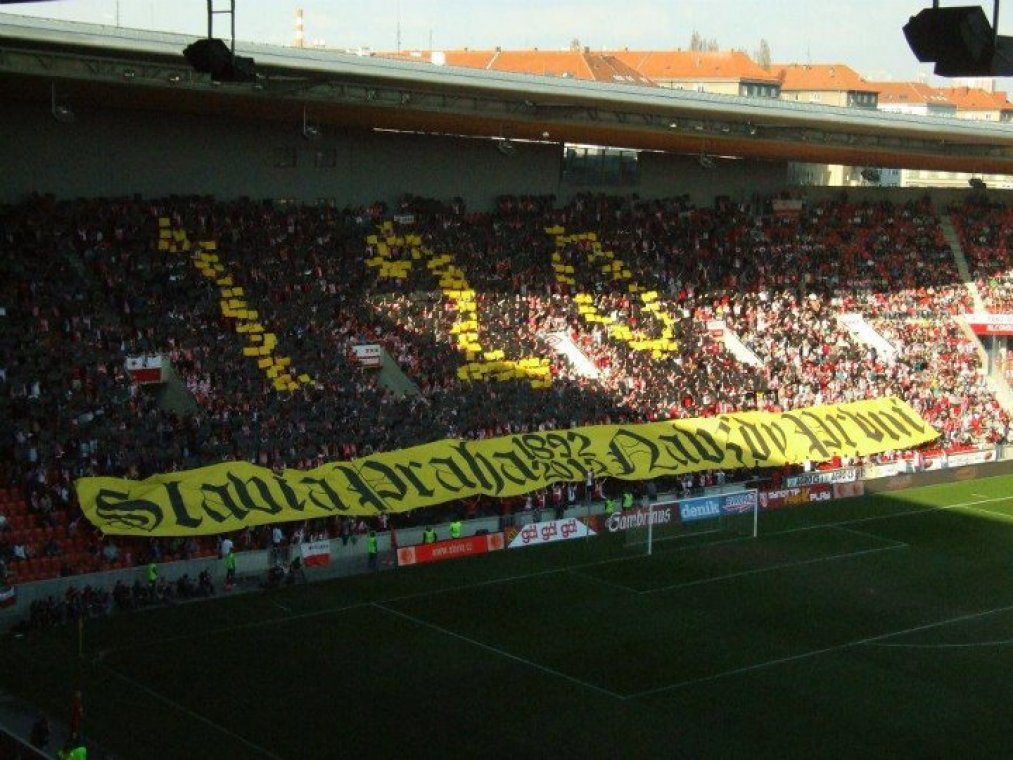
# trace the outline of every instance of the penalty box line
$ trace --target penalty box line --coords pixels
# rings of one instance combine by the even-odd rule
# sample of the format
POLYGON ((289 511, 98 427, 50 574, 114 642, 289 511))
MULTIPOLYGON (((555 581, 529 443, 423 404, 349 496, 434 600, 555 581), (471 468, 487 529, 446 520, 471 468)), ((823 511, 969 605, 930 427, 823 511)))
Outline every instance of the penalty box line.
POLYGON ((974 506, 965 506, 961 509, 968 511, 998 519, 1005 522, 1009 522, 1013 521, 1013 516, 1000 511, 978 508, 974 506))
POLYGON ((686 680, 629 694, 624 698, 632 699, 664 693, 758 671, 831 653, 843 651, 860 646, 873 645, 882 646, 879 642, 902 636, 1013 611, 1013 604, 973 613, 966 614, 903 629, 865 637, 844 643, 728 670, 709 675, 686 680))
POLYGON ((850 559, 877 553, 910 548, 906 545, 893 545, 824 556, 774 565, 688 581, 642 590, 635 592, 642 595, 683 589, 750 576, 822 563, 850 559))
POLYGON ((865 538, 871 538, 880 542, 884 542, 893 547, 910 547, 907 543, 886 537, 873 533, 859 530, 843 525, 833 525, 832 527, 840 531, 865 538))
POLYGON ((527 667, 569 682, 613 699, 622 700, 626 698, 622 695, 617 693, 567 674, 561 671, 548 667, 495 646, 485 643, 426 620, 387 606, 379 602, 374 602, 372 606, 390 615, 409 621, 417 626, 429 629, 500 657, 517 662, 527 667))

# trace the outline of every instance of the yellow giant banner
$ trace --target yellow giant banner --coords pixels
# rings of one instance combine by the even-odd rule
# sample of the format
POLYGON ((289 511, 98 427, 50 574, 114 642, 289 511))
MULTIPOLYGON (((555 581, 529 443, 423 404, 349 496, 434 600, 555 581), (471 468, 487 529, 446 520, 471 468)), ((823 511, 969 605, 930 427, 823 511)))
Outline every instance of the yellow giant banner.
POLYGON ((641 480, 705 470, 770 467, 909 448, 935 439, 938 434, 907 403, 892 397, 778 413, 744 412, 711 417, 640 424, 591 426, 470 441, 447 440, 325 465, 309 471, 287 470, 279 474, 253 464, 228 462, 189 471, 153 476, 141 481, 104 477, 81 478, 75 486, 86 517, 105 534, 179 536, 228 532, 252 525, 335 516, 405 512, 479 494, 500 497, 520 495, 556 482, 584 480, 586 472, 627 480, 641 480))

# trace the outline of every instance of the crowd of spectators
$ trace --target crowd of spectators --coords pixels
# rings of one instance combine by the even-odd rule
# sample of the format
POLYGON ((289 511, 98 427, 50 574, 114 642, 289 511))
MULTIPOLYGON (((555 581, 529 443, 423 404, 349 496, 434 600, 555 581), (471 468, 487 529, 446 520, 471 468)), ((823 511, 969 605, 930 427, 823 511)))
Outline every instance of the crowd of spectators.
POLYGON ((1006 314, 1013 313, 1013 257, 1011 253, 1011 234, 1013 230, 1013 209, 1001 204, 994 204, 981 197, 975 197, 949 209, 950 216, 971 270, 971 275, 989 312, 1006 314))
MULTIPOLYGON (((585 195, 562 205, 550 197, 502 198, 491 212, 470 212, 458 198, 449 202, 407 197, 398 204, 346 209, 193 198, 58 202, 41 196, 0 210, 0 258, 8 275, 0 283, 0 412, 10 424, 0 451, 0 478, 14 497, 0 501, 0 559, 8 568, 28 562, 40 577, 215 553, 208 541, 110 541, 83 523, 71 489, 73 478, 96 473, 139 477, 231 459, 296 469, 449 437, 480 437, 583 424, 656 420, 758 408, 776 410, 897 393, 941 430, 945 446, 1005 442, 1009 422, 985 384, 975 349, 952 320, 971 305, 930 204, 853 203, 843 199, 806 205, 798 214, 776 214, 766 200, 697 208, 685 197, 659 200, 585 195), (159 249, 159 218, 195 242, 215 240, 221 263, 297 371, 313 378, 293 392, 273 389, 219 305, 220 291, 194 268, 189 252, 159 249), (425 263, 430 255, 448 255, 475 293, 478 342, 513 359, 535 357, 548 362, 551 385, 541 390, 522 378, 502 382, 463 380, 456 371, 465 361, 452 339, 457 310, 425 263), (384 387, 375 371, 356 365, 350 349, 360 343, 380 343, 420 391, 403 396, 384 387), (141 388, 124 371, 125 357, 153 353, 167 357, 186 394, 141 388), (882 356, 837 319, 847 313, 859 315, 895 349, 882 356), (596 368, 597 377, 582 373, 546 339, 562 331, 596 368), (757 358, 754 365, 732 354, 707 324, 721 320, 757 358), (413 262, 399 277, 364 264, 376 256, 413 262), (649 341, 668 335, 672 349, 646 348, 621 337, 624 331, 649 341), (559 244, 550 229, 595 236, 559 244), (606 272, 593 255, 597 249, 618 265, 606 272), (385 222, 384 248, 369 242, 385 222), (589 321, 581 302, 608 319, 589 321), (559 278, 553 263, 572 268, 569 278, 559 278)), ((964 228, 984 249, 1006 245, 987 214, 964 228)), ((302 528, 307 535, 353 536, 366 526, 336 521, 302 528)), ((248 530, 245 546, 269 546, 269 533, 248 530)))
POLYGON ((87 618, 99 617, 108 614, 112 608, 112 598, 107 590, 87 584, 81 590, 71 584, 66 590, 62 598, 53 596, 33 601, 30 606, 29 615, 14 631, 23 633, 32 630, 42 630, 87 618))
POLYGON ((74 585, 68 586, 61 598, 53 595, 31 602, 28 617, 16 627, 14 631, 23 633, 34 630, 42 630, 85 619, 105 616, 113 612, 125 612, 151 606, 169 605, 193 599, 207 598, 215 595, 215 586, 208 570, 203 570, 196 579, 184 574, 172 581, 160 577, 155 584, 145 584, 137 579, 130 585, 121 580, 116 582, 111 591, 97 585, 86 584, 80 589, 74 585))

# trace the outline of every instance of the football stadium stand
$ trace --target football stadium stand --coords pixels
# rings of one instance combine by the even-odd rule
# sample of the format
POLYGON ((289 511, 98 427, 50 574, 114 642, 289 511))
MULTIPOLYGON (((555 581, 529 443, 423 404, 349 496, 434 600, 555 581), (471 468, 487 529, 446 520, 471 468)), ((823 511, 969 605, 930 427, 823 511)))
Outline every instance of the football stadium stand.
MULTIPOLYGON (((12 426, 0 503, 5 519, 0 548, 6 571, 21 582, 164 559, 212 555, 217 546, 197 539, 112 543, 83 522, 70 484, 81 475, 108 474, 138 477, 235 459, 277 468, 301 468, 450 437, 476 438, 593 423, 652 421, 752 409, 780 410, 894 394, 904 398, 941 432, 944 448, 1006 443, 1009 417, 986 385, 978 351, 954 319, 972 308, 930 203, 820 201, 792 215, 775 214, 769 200, 699 209, 685 198, 644 201, 630 197, 580 195, 561 205, 546 197, 502 197, 493 211, 471 211, 459 199, 445 202, 407 196, 392 210, 381 204, 344 210, 198 198, 60 202, 38 196, 0 211, 6 314, 2 324, 3 408, 12 426), (192 400, 177 412, 126 372, 125 356, 164 355, 192 400), (355 345, 379 343, 421 389, 418 396, 398 396, 354 360, 355 345), (262 329, 253 345, 277 345, 274 361, 252 351, 231 309, 252 308, 262 329), (714 326, 720 322, 759 362, 743 362, 729 351, 714 326), (576 371, 581 356, 591 373, 576 371)), ((963 214, 963 238, 975 262, 1000 243, 987 232, 1000 223, 995 209, 963 214)), ((999 292, 977 273, 990 305, 1001 307, 999 292)), ((338 536, 341 523, 312 527, 338 536)))

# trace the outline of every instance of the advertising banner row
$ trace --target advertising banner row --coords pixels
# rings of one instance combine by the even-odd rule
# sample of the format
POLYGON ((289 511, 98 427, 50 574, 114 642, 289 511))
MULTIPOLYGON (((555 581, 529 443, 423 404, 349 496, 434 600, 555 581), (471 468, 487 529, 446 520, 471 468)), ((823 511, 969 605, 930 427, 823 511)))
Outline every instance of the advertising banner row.
POLYGON ((1002 458, 1002 447, 992 446, 988 448, 955 452, 934 452, 928 455, 917 451, 909 457, 898 458, 894 461, 879 463, 865 463, 860 467, 846 468, 830 471, 819 471, 786 478, 785 485, 790 487, 820 483, 830 483, 835 484, 889 477, 897 475, 956 468, 971 465, 985 464, 998 461, 1002 458))

